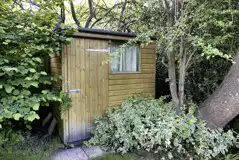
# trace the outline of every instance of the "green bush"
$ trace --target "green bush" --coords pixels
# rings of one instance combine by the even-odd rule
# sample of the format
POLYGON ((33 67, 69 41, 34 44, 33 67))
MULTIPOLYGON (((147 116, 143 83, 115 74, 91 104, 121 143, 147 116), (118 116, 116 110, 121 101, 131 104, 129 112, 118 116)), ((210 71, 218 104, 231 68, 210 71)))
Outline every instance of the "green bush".
POLYGON ((50 7, 36 10, 35 12, 27 11, 29 10, 23 11, 19 8, 14 8, 6 1, 0 3, 0 78, 0 128, 2 123, 9 120, 17 120, 15 121, 24 120, 30 122, 40 118, 37 112, 41 106, 48 106, 50 102, 63 102, 64 94, 59 92, 55 93, 50 88, 61 78, 57 76, 52 76, 47 73, 44 68, 44 57, 52 56, 63 49, 60 44, 66 44, 70 40, 67 35, 69 30, 56 31, 54 29, 57 23, 58 15, 52 11, 50 7))
POLYGON ((195 112, 195 105, 190 104, 186 107, 187 109, 180 116, 176 113, 175 109, 171 103, 165 103, 163 99, 155 99, 138 97, 134 98, 132 97, 122 103, 121 107, 110 109, 107 114, 95 121, 96 127, 93 133, 94 137, 87 142, 88 145, 102 145, 105 149, 121 153, 125 153, 136 150, 144 150, 151 152, 159 153, 162 159, 180 159, 180 157, 183 159, 210 159, 221 154, 225 154, 231 146, 235 145, 237 138, 234 136, 232 131, 224 132, 222 129, 212 130, 206 127, 205 123, 194 116, 195 112))
POLYGON ((225 158, 225 160, 239 160, 239 153, 237 154, 228 154, 225 158))

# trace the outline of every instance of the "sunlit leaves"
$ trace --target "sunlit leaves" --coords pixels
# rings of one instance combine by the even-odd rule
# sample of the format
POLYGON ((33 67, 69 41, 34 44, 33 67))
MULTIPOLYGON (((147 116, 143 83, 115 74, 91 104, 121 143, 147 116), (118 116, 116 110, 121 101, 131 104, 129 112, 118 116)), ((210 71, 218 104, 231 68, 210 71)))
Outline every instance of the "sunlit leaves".
POLYGON ((47 106, 51 102, 55 101, 62 102, 61 98, 59 96, 59 92, 54 92, 46 88, 52 88, 45 85, 52 85, 60 78, 51 76, 45 71, 44 64, 44 58, 53 54, 62 49, 59 44, 63 44, 67 42, 66 30, 58 31, 54 31, 54 28, 58 22, 58 16, 56 12, 51 9, 58 6, 56 3, 51 1, 36 1, 42 4, 39 9, 33 11, 27 10, 20 10, 19 8, 15 8, 14 5, 10 7, 8 3, 0 2, 0 77, 0 122, 4 121, 8 119, 29 121, 31 122, 39 118, 37 112, 41 106, 47 106), (42 86, 47 89, 42 91, 42 86))
POLYGON ((40 104, 38 103, 36 104, 32 107, 34 111, 35 109, 35 111, 39 110, 40 104))
POLYGON ((13 87, 10 85, 6 84, 5 87, 6 94, 7 93, 11 93, 14 88, 15 87, 13 87))
POLYGON ((13 114, 13 116, 14 120, 18 120, 23 116, 19 113, 17 113, 13 114))

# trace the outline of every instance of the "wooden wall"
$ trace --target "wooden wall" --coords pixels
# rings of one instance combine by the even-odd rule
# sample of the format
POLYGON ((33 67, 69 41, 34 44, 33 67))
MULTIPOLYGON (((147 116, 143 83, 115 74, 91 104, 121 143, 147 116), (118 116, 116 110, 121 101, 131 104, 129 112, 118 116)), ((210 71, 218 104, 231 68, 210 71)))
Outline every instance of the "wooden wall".
POLYGON ((150 43, 150 44, 140 49, 140 72, 138 73, 109 73, 109 106, 113 106, 121 104, 122 101, 130 96, 134 95, 135 94, 144 94, 149 95, 154 97, 155 95, 155 88, 156 56, 156 44, 154 43, 150 43))
POLYGON ((72 100, 72 106, 69 110, 62 113, 59 112, 59 107, 55 107, 54 113, 58 120, 59 132, 64 143, 74 142, 89 137, 89 132, 92 127, 92 123, 95 118, 102 115, 109 106, 119 105, 125 99, 135 94, 144 94, 154 96, 155 92, 155 82, 156 60, 156 45, 152 43, 140 49, 140 72, 134 73, 111 73, 109 67, 111 65, 103 62, 107 62, 107 53, 90 51, 87 49, 108 49, 109 40, 102 39, 82 38, 76 37, 72 39, 71 44, 65 46, 63 52, 51 58, 51 74, 58 74, 63 76, 62 87, 63 92, 76 89, 80 89, 80 93, 69 93, 72 100))

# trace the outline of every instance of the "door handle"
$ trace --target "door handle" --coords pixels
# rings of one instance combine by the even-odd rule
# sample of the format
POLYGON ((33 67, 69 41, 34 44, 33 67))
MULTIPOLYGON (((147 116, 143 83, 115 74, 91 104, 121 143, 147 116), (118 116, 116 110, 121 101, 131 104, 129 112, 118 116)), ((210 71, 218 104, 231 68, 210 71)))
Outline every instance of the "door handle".
POLYGON ((69 93, 79 93, 80 91, 80 89, 73 89, 71 90, 67 90, 64 92, 69 93))

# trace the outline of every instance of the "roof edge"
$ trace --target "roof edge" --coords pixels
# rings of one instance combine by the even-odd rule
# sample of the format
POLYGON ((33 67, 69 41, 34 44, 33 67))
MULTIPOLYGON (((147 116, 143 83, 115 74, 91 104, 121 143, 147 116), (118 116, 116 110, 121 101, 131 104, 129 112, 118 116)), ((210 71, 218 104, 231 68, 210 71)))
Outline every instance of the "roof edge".
POLYGON ((135 33, 119 32, 107 30, 99 29, 82 28, 81 28, 80 29, 79 27, 78 32, 89 33, 94 33, 108 35, 120 36, 131 37, 135 37, 138 35, 135 33))

